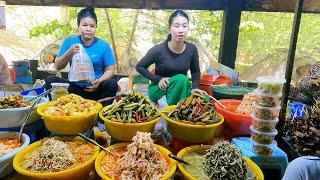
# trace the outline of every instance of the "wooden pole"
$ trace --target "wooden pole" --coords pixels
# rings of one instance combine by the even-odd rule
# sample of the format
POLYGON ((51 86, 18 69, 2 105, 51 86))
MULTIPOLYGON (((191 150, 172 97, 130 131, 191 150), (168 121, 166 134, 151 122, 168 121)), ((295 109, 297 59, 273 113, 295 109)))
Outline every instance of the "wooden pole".
POLYGON ((280 115, 279 119, 279 123, 277 129, 279 130, 279 134, 282 138, 283 136, 284 125, 285 119, 288 99, 292 74, 293 67, 295 56, 296 48, 298 37, 300 25, 301 16, 304 2, 304 0, 297 0, 296 2, 295 11, 294 22, 293 22, 291 38, 290 43, 289 51, 287 61, 286 73, 285 74, 286 82, 283 89, 283 94, 282 98, 280 115))
POLYGON ((105 11, 107 21, 108 29, 109 27, 109 32, 111 37, 111 41, 114 54, 116 63, 116 68, 118 74, 119 71, 119 60, 116 47, 115 42, 113 31, 111 21, 109 14, 108 9, 104 9, 105 11))
POLYGON ((220 45, 219 56, 219 63, 220 63, 229 67, 233 69, 235 68, 235 65, 237 49, 238 40, 239 28, 241 17, 241 12, 243 8, 244 4, 244 0, 227 0, 227 2, 226 6, 224 10, 223 21, 221 33, 220 45))

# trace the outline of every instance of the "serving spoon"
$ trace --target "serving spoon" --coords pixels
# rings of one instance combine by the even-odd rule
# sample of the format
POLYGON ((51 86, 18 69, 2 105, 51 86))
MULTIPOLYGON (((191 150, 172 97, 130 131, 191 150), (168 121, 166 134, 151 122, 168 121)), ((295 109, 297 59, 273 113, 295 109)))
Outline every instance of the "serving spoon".
POLYGON ((80 133, 78 133, 79 136, 85 140, 91 143, 92 144, 97 146, 109 153, 114 156, 120 157, 122 157, 117 154, 105 148, 99 144, 95 141, 91 139, 80 133))
POLYGON ((209 95, 210 98, 212 99, 225 109, 227 109, 226 106, 225 106, 215 98, 213 96, 209 95))
POLYGON ((183 159, 176 156, 172 154, 169 154, 168 156, 173 159, 181 163, 188 165, 190 165, 190 163, 184 160, 183 159))
POLYGON ((34 100, 24 119, 19 132, 18 140, 21 141, 22 133, 25 126, 30 116, 35 105, 40 101, 42 96, 44 96, 48 94, 52 91, 52 89, 48 89, 48 90, 38 95, 34 98, 31 99, 34 100))

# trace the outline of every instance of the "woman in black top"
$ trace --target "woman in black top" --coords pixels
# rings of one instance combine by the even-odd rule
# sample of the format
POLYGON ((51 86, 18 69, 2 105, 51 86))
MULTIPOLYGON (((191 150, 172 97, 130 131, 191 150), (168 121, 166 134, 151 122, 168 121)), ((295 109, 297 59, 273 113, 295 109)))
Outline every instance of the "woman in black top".
POLYGON ((170 33, 166 41, 151 48, 143 58, 139 62, 136 67, 136 70, 145 77, 151 80, 153 82, 149 85, 148 92, 149 96, 152 101, 156 102, 164 95, 166 95, 168 105, 173 105, 190 95, 190 91, 195 92, 203 93, 205 92, 199 89, 200 81, 200 77, 199 58, 197 49, 195 45, 185 41, 189 28, 189 17, 183 10, 177 10, 172 13, 169 19, 169 29, 170 33), (189 70, 191 71, 192 81, 192 90, 191 90, 189 80, 186 75, 189 70), (155 63, 155 74, 152 73, 146 68, 155 63))

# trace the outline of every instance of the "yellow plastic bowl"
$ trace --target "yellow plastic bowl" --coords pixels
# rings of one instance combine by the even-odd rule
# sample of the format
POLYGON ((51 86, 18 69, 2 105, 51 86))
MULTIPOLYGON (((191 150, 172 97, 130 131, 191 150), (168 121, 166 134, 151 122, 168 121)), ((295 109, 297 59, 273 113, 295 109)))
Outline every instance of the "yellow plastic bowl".
MULTIPOLYGON (((53 172, 39 173, 32 172, 23 168, 21 164, 26 154, 32 153, 34 150, 40 147, 44 140, 41 140, 34 143, 33 143, 21 151, 14 157, 13 162, 13 166, 16 171, 21 174, 26 178, 34 180, 43 179, 54 179, 58 180, 83 179, 87 179, 89 175, 90 171, 94 169, 94 161, 98 155, 99 153, 99 147, 95 146, 94 147, 95 152, 93 156, 90 159, 83 163, 72 168, 65 170, 57 172, 53 172)), ((83 141, 80 137, 74 137, 76 138, 83 141)))
POLYGON ((56 116, 50 115, 43 113, 45 109, 49 106, 50 106, 55 102, 53 101, 43 104, 38 107, 37 112, 39 115, 43 117, 46 128, 51 132, 57 134, 66 135, 70 135, 80 133, 78 132, 83 132, 93 127, 93 125, 98 116, 98 112, 102 109, 102 105, 99 103, 95 101, 91 100, 86 100, 94 104, 96 108, 96 112, 92 112, 84 115, 74 116, 56 116))
MULTIPOLYGON (((221 121, 217 123, 208 125, 197 125, 184 123, 177 121, 173 120, 170 118, 164 113, 162 113, 162 117, 167 120, 167 129, 170 134, 177 139, 189 142, 202 142, 212 140, 215 136, 217 129, 223 124, 224 120, 223 116, 219 114, 221 121)), ((164 111, 171 111, 176 109, 176 105, 172 105, 174 106, 169 106, 164 108, 164 111)))
MULTIPOLYGON (((152 133, 154 130, 155 124, 159 121, 160 117, 156 118, 156 119, 141 123, 124 123, 112 121, 108 119, 103 116, 102 115, 103 110, 99 113, 99 117, 103 120, 107 130, 110 135, 114 138, 124 141, 132 141, 132 137, 134 137, 135 136, 137 131, 144 132, 148 132, 152 133)), ((105 108, 109 106, 104 107, 105 108)))
MULTIPOLYGON (((201 152, 211 148, 211 146, 209 145, 193 145, 195 146, 190 146, 183 149, 178 152, 177 156, 180 158, 182 158, 188 154, 189 154, 193 152, 201 152)), ((246 157, 244 157, 245 160, 249 168, 254 172, 257 177, 256 180, 264 180, 264 176, 261 170, 258 165, 253 162, 253 161, 246 157)), ((179 163, 178 166, 178 168, 181 172, 183 178, 181 179, 192 180, 196 180, 196 178, 189 173, 181 163, 179 163)))
MULTIPOLYGON (((166 157, 169 161, 170 167, 169 171, 159 180, 163 180, 168 179, 175 173, 176 169, 176 162, 172 159, 167 156, 171 153, 171 152, 165 148, 159 145, 156 145, 157 149, 163 154, 167 155, 166 157)), ((95 161, 95 169, 98 174, 102 179, 107 180, 112 180, 112 178, 108 176, 102 171, 101 167, 101 163, 103 158, 106 154, 106 152, 105 151, 101 151, 95 161)), ((108 150, 118 149, 119 148, 125 147, 130 143, 118 143, 111 146, 107 147, 108 150)))

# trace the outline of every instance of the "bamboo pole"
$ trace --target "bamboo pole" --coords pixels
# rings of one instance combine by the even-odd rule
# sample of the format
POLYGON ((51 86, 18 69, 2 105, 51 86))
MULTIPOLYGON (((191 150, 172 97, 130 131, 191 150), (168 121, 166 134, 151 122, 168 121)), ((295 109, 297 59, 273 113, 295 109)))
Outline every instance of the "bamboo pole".
POLYGON ((105 11, 107 22, 107 24, 109 28, 109 32, 111 37, 111 42, 115 58, 116 64, 116 68, 118 74, 119 71, 119 60, 117 52, 117 48, 116 48, 114 36, 112 26, 111 21, 108 10, 107 8, 104 9, 105 11))

